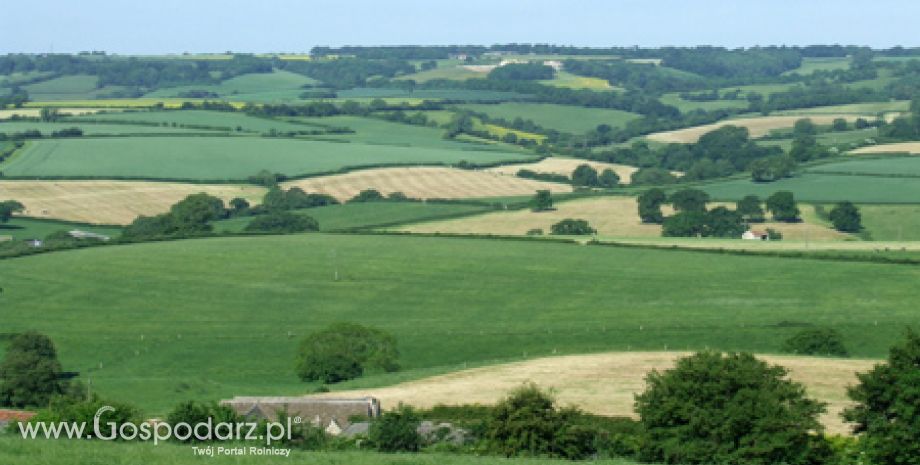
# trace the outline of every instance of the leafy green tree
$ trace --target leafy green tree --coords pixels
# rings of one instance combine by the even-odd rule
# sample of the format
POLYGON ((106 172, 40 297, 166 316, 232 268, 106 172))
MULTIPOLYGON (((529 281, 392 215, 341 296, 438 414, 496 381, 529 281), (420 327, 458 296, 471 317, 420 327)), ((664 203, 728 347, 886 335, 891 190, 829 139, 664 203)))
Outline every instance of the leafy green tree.
POLYGON ((396 341, 391 335, 380 330, 350 323, 339 323, 308 335, 301 343, 298 359, 297 373, 302 380, 309 381, 321 380, 326 383, 333 383, 361 376, 366 368, 373 368, 391 372, 399 369, 396 341))
POLYGON ((551 226, 551 234, 556 235, 588 235, 593 234, 597 231, 592 228, 586 220, 580 219, 565 219, 557 223, 556 223, 551 226))
POLYGON ((661 207, 667 199, 666 193, 661 188, 653 188, 639 195, 637 200, 638 204, 638 213, 643 223, 661 224, 664 218, 661 207))
POLYGON ((696 189, 689 188, 677 191, 670 196, 669 201, 676 211, 683 212, 706 212, 706 204, 709 200, 709 196, 706 192, 696 189))
POLYGON ((226 218, 228 214, 222 199, 203 193, 192 194, 174 205, 170 209, 170 214, 174 222, 180 230, 189 231, 206 231, 211 230, 209 222, 219 219, 226 218))
POLYGON ((795 121, 793 129, 793 134, 796 136, 813 136, 817 134, 817 127, 810 118, 803 118, 795 121))
POLYGON ((61 380, 61 367, 54 344, 47 336, 33 332, 27 332, 13 337, 0 364, 0 405, 15 407, 46 407, 53 396, 63 393, 65 385, 61 380))
POLYGON ((380 192, 374 189, 367 189, 361 191, 349 200, 348 199, 348 203, 372 202, 377 201, 382 201, 386 199, 380 192))
POLYGON ((710 237, 737 238, 741 236, 746 229, 742 215, 738 212, 727 208, 723 206, 719 206, 714 208, 706 213, 703 236, 710 237))
POLYGON ((848 130, 848 124, 845 118, 835 118, 832 123, 832 129, 839 132, 848 130))
POLYGON ((8 222, 11 218, 14 213, 18 213, 24 211, 24 206, 20 202, 13 200, 9 200, 7 201, 0 202, 0 224, 8 222))
POLYGON ((58 109, 49 107, 43 107, 40 111, 40 120, 44 122, 53 122, 57 121, 60 117, 60 113, 58 109))
POLYGON ((799 222, 800 211, 797 205, 792 192, 786 191, 777 191, 766 199, 766 207, 776 221, 789 222, 799 222))
MULTIPOLYGON (((235 423, 242 420, 231 407, 213 402, 208 403, 193 401, 187 401, 179 404, 170 411, 166 418, 166 422, 174 426, 180 423, 186 423, 190 425, 194 425, 210 421, 214 424, 223 423, 235 423)), ((201 442, 194 435, 182 442, 201 442)))
POLYGON ((787 380, 787 370, 778 366, 771 366, 747 353, 728 353, 702 352, 678 360, 674 368, 663 372, 653 371, 646 377, 647 390, 636 397, 636 410, 645 429, 645 439, 640 454, 642 460, 678 464, 740 463, 749 464, 807 464, 812 456, 812 431, 823 431, 818 416, 826 410, 824 404, 807 398, 803 385, 787 380))
POLYGON ((548 211, 553 209, 553 201, 550 190, 538 190, 535 195, 530 202, 531 210, 536 212, 543 211, 548 211))
POLYGON ((669 237, 696 237, 703 236, 706 228, 707 212, 692 210, 690 211, 679 212, 664 219, 662 225, 662 236, 669 237))
POLYGON ((843 339, 839 332, 831 328, 811 328, 800 331, 786 340, 782 348, 784 352, 792 353, 802 355, 815 355, 844 357, 848 356, 848 352, 843 342, 843 339))
POLYGON ((829 213, 829 218, 833 224, 836 230, 844 232, 858 232, 862 229, 861 220, 861 215, 858 209, 852 202, 846 201, 837 204, 829 213))
POLYGON ((318 222, 313 218, 309 216, 285 211, 280 211, 257 216, 245 227, 245 231, 250 232, 261 232, 286 234, 315 231, 319 230, 318 222))
POLYGON ((274 210, 283 210, 287 209, 284 192, 279 186, 275 185, 270 187, 263 197, 262 204, 265 208, 271 211, 274 210))
POLYGON ((677 177, 675 176, 669 171, 667 169, 654 167, 649 167, 645 168, 641 168, 633 173, 631 176, 631 185, 667 185, 677 182, 677 177))
POLYGON ((591 187, 598 186, 599 183, 598 174, 594 168, 587 164, 581 164, 573 170, 571 177, 572 183, 577 186, 586 186, 591 187))
POLYGON ((618 186, 620 182, 620 177, 613 169, 608 168, 603 170, 599 176, 598 181, 600 187, 610 188, 618 186))
POLYGON ((411 407, 400 404, 396 410, 383 413, 380 417, 372 422, 369 431, 369 440, 378 451, 385 452, 417 452, 421 448, 422 438, 418 431, 421 418, 411 407))
POLYGON ((752 175, 752 180, 756 182, 772 182, 784 178, 791 177, 795 169, 796 165, 795 161, 792 157, 784 155, 776 155, 755 160, 749 165, 752 175))
POLYGON ((848 389, 848 396, 857 404, 853 407, 845 410, 843 415, 846 420, 856 424, 854 432, 859 435, 871 463, 905 465, 918 463, 920 456, 920 389, 920 336, 908 329, 904 342, 891 347, 886 363, 876 365, 872 370, 866 373, 858 374, 859 384, 848 389))
POLYGON ((161 214, 154 216, 140 216, 137 218, 122 231, 122 237, 128 239, 142 239, 167 236, 175 234, 178 230, 171 214, 161 214))
POLYGON ((247 200, 239 197, 237 197, 232 199, 229 203, 232 215, 239 215, 249 210, 250 204, 247 200))
POLYGON ((756 195, 747 195, 736 203, 736 210, 747 222, 764 222, 764 211, 761 206, 761 201, 756 195))
POLYGON ((490 449, 507 457, 520 456, 538 456, 573 459, 584 459, 595 453, 595 445, 596 431, 578 424, 579 411, 572 408, 558 408, 553 398, 533 384, 529 384, 516 389, 496 405, 486 423, 484 436, 490 449))

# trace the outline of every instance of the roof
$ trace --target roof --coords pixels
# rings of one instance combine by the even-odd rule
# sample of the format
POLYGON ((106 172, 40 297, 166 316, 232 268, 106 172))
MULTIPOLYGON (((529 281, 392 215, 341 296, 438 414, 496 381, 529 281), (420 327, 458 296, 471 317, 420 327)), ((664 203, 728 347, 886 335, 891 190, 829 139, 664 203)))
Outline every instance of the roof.
POLYGON ((30 411, 12 410, 0 409, 0 422, 21 421, 27 421, 36 415, 36 413, 30 411))
POLYGON ((283 414, 295 418, 321 425, 327 425, 334 422, 342 428, 348 428, 350 417, 375 417, 379 415, 380 409, 379 401, 375 398, 346 398, 342 399, 330 398, 288 397, 236 397, 229 400, 223 400, 220 404, 229 406, 238 414, 249 417, 274 419, 283 414))

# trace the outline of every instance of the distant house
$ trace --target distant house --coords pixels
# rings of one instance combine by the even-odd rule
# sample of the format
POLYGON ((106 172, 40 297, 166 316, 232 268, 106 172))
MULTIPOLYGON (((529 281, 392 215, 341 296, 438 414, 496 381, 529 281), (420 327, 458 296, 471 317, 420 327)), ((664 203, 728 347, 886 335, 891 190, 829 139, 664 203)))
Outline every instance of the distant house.
POLYGON ((0 242, 10 241, 12 240, 12 236, 5 235, 1 235, 3 236, 0 236, 0 242))
POLYGON ((741 238, 745 240, 768 240, 770 235, 766 232, 754 230, 747 230, 742 234, 741 238))
POLYGON ((90 232, 79 230, 71 230, 67 234, 76 239, 94 239, 104 241, 110 240, 110 237, 105 235, 90 232))
POLYGON ((380 403, 378 399, 370 397, 353 399, 318 398, 304 397, 236 397, 232 399, 219 402, 230 407, 238 414, 251 421, 269 420, 276 421, 283 416, 298 418, 315 426, 323 429, 332 436, 337 436, 347 432, 352 424, 352 419, 359 418, 373 419, 379 416, 381 411, 380 403))
POLYGON ((0 409, 0 430, 5 429, 10 423, 15 421, 26 422, 36 415, 36 413, 31 411, 11 410, 0 409))
POLYGON ((547 60, 543 62, 543 66, 548 66, 552 68, 557 72, 562 70, 564 65, 561 61, 557 60, 547 60))

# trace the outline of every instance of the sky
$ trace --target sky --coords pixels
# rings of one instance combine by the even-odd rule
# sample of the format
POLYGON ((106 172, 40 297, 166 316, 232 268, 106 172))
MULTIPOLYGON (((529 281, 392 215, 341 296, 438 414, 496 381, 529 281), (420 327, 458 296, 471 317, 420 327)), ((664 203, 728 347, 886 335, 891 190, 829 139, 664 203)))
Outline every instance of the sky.
POLYGON ((2 7, 4 20, 0 23, 0 53, 22 52, 33 53, 100 50, 122 54, 204 53, 209 52, 306 52, 315 45, 353 45, 543 43, 596 47, 637 45, 642 47, 712 45, 731 47, 765 45, 851 44, 877 47, 920 46, 920 34, 916 34, 916 21, 920 16, 920 2, 913 0, 580 0, 246 0, 121 0, 8 0, 2 7))

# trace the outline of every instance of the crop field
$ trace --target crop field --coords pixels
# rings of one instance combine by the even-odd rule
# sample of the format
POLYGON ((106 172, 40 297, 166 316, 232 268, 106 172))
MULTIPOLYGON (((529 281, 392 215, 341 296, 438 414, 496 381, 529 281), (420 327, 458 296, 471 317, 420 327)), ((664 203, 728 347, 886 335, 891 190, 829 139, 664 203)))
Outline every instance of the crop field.
POLYGON ((662 103, 676 107, 682 112, 688 112, 696 110, 702 110, 709 111, 721 109, 742 108, 747 108, 749 103, 745 100, 727 100, 699 101, 685 100, 680 97, 678 93, 668 93, 663 95, 660 99, 662 103))
POLYGON ((787 75, 792 74, 809 75, 817 71, 824 71, 845 70, 849 68, 851 60, 849 57, 843 57, 815 58, 807 57, 803 59, 800 67, 782 74, 787 75))
POLYGON ((862 216, 862 224, 874 241, 920 241, 920 205, 860 205, 859 209, 862 216))
MULTIPOLYGON (((511 211, 492 212, 468 217, 403 226, 397 229, 411 232, 434 233, 473 234, 523 235, 532 230, 539 229, 548 235, 553 224, 567 218, 585 219, 597 230, 599 236, 632 238, 637 237, 659 238, 661 234, 661 225, 643 224, 639 217, 635 197, 601 197, 558 202, 554 205, 555 211, 534 212, 527 209, 511 211)), ((805 222, 793 224, 768 222, 756 225, 758 229, 773 228, 783 233, 784 238, 792 240, 841 240, 850 236, 836 232, 817 221, 812 214, 812 207, 802 205, 805 222)), ((664 213, 671 214, 670 210, 666 208, 664 213)))
POLYGON ((806 171, 829 173, 850 174, 859 174, 899 176, 915 176, 920 178, 920 157, 906 156, 895 157, 869 158, 853 157, 849 160, 817 165, 807 168, 806 171))
POLYGON ((603 79, 592 77, 581 76, 559 70, 556 74, 555 79, 539 81, 543 84, 572 89, 583 89, 603 91, 612 90, 623 90, 620 88, 616 88, 610 85, 608 81, 603 79))
POLYGON ((253 186, 213 185, 126 181, 101 181, 0 181, 0 200, 15 199, 26 207, 24 214, 30 217, 43 218, 98 224, 128 224, 140 215, 152 215, 166 212, 171 205, 191 194, 203 192, 222 198, 227 202, 235 197, 242 197, 254 204, 260 203, 266 189, 253 186))
MULTIPOLYGON (((311 216, 318 221, 321 231, 339 231, 429 220, 487 211, 489 207, 479 205, 412 202, 388 202, 370 202, 335 205, 299 210, 295 213, 311 216)), ((252 219, 252 217, 238 217, 213 223, 216 231, 241 232, 252 219)))
MULTIPOLYGON (((40 116, 40 108, 15 108, 13 109, 0 109, 0 120, 6 120, 16 115, 22 117, 26 117, 35 118, 40 116)), ((93 114, 102 111, 112 112, 121 110, 117 109, 99 108, 67 108, 55 107, 58 112, 63 115, 76 115, 93 114)))
POLYGON ((402 98, 435 100, 442 99, 477 101, 502 101, 527 99, 527 95, 510 92, 482 90, 448 89, 424 89, 412 90, 389 88, 356 88, 336 92, 339 99, 384 98, 402 98))
POLYGON ((93 226, 80 223, 72 223, 23 217, 14 217, 8 223, 0 224, 0 238, 5 237, 10 237, 16 240, 21 240, 35 238, 41 239, 52 233, 64 230, 78 230, 92 232, 113 237, 117 236, 120 232, 120 228, 108 226, 93 226))
POLYGON ((65 370, 80 371, 82 380, 92 379, 94 391, 108 398, 130 400, 150 414, 160 414, 181 400, 222 398, 234 395, 281 395, 311 392, 315 385, 298 382, 291 367, 298 341, 305 334, 335 321, 357 321, 392 332, 399 342, 404 372, 369 377, 340 387, 371 387, 450 371, 464 364, 480 365, 497 361, 589 352, 715 349, 776 352, 783 340, 807 324, 836 327, 855 357, 881 357, 907 324, 916 323, 915 305, 920 289, 910 285, 920 277, 917 267, 867 263, 760 257, 502 240, 307 234, 303 235, 190 240, 77 250, 0 261, 0 276, 4 277, 0 308, 5 331, 37 330, 54 338, 65 370))
POLYGON ((904 178, 875 176, 823 174, 805 172, 794 177, 768 183, 755 183, 748 179, 734 179, 714 182, 700 187, 716 200, 737 200, 749 194, 765 198, 777 191, 785 190, 793 192, 797 200, 811 202, 834 202, 847 200, 856 203, 916 203, 920 197, 920 182, 915 178, 904 178))
POLYGON ((271 73, 251 73, 234 77, 213 85, 191 85, 157 90, 145 95, 146 98, 160 98, 179 97, 180 93, 195 90, 212 92, 224 98, 230 98, 237 101, 265 101, 270 102, 296 99, 306 90, 303 86, 316 84, 317 81, 306 76, 286 71, 277 70, 271 73))
POLYGON ((413 80, 419 83, 423 83, 432 80, 439 79, 462 80, 485 77, 486 73, 478 72, 460 65, 460 62, 455 60, 441 60, 437 68, 406 75, 398 77, 397 80, 413 80))
POLYGON ((7 121, 9 122, 0 122, 0 133, 11 134, 28 130, 39 130, 43 136, 48 137, 55 131, 77 127, 81 129, 85 136, 114 135, 152 135, 156 134, 169 135, 173 134, 182 135, 190 135, 198 133, 216 133, 212 130, 161 126, 95 123, 78 121, 68 122, 53 122, 7 121))
POLYGON ((519 140, 524 139, 528 139, 533 140, 539 143, 546 139, 545 135, 518 130, 494 124, 482 123, 482 121, 478 119, 474 119, 473 125, 475 130, 483 130, 497 137, 502 138, 509 134, 514 134, 519 140))
POLYGON ((329 194, 340 200, 348 200, 363 189, 375 189, 383 193, 402 192, 411 198, 443 198, 447 199, 533 195, 536 190, 546 189, 555 192, 571 192, 571 186, 563 184, 531 180, 477 170, 467 170, 443 167, 406 167, 404 168, 383 168, 360 170, 336 175, 312 177, 285 183, 285 186, 297 186, 308 192, 316 192, 329 194))
POLYGON ((854 150, 851 153, 855 155, 862 154, 873 154, 896 153, 903 153, 920 154, 920 142, 901 142, 899 143, 894 143, 882 144, 864 147, 854 150))
POLYGON ((606 169, 612 169, 620 178, 620 184, 629 184, 632 174, 639 169, 632 166, 579 159, 556 157, 549 157, 540 161, 532 163, 516 164, 504 165, 486 169, 486 171, 494 172, 514 176, 520 169, 528 169, 540 173, 551 173, 570 176, 577 167, 583 164, 587 164, 593 168, 599 173, 606 169))
POLYGON ((122 90, 121 86, 109 86, 97 89, 97 77, 88 75, 72 75, 64 76, 23 86, 32 100, 55 101, 90 99, 100 98, 113 91, 122 90))
POLYGON ((810 115, 831 114, 835 115, 848 114, 864 115, 866 118, 881 113, 893 113, 904 112, 909 109, 909 101, 898 100, 900 101, 859 103, 817 107, 804 109, 779 111, 775 114, 782 115, 810 115))
MULTIPOLYGON (((749 131, 752 138, 762 137, 768 134, 774 129, 791 128, 797 120, 804 116, 765 116, 724 120, 717 123, 664 132, 655 133, 645 136, 649 140, 666 143, 695 143, 702 135, 727 125, 746 127, 749 131)), ((848 114, 827 115, 822 114, 807 116, 816 124, 831 124, 835 118, 843 118, 850 122, 855 121, 856 117, 848 114)))
POLYGON ((456 163, 463 160, 482 164, 531 159, 523 153, 387 146, 271 138, 189 137, 145 137, 141 138, 122 138, 47 140, 34 141, 16 156, 0 166, 7 177, 78 177, 213 180, 241 180, 264 169, 292 176, 338 171, 350 167, 391 164, 437 164, 456 163))
MULTIPOLYGON (((625 352, 547 357, 519 362, 475 368, 402 383, 390 387, 359 389, 318 395, 317 397, 376 397, 385 405, 397 405, 401 403, 421 408, 429 408, 439 405, 454 405, 460 398, 465 403, 491 405, 507 395, 509 391, 525 383, 531 382, 554 391, 562 405, 574 405, 588 412, 604 416, 635 417, 634 409, 635 395, 644 391, 646 374, 653 370, 663 371, 673 367, 675 359, 689 353, 660 351, 662 352, 625 352)), ((845 434, 850 430, 838 415, 848 405, 845 386, 857 383, 856 373, 870 370, 877 361, 767 355, 760 357, 769 363, 782 366, 790 370, 790 379, 804 384, 809 396, 828 403, 828 413, 821 418, 830 433, 845 434)))
POLYGON ((68 120, 76 121, 87 120, 124 123, 134 122, 153 123, 159 124, 166 128, 174 124, 178 126, 188 125, 209 126, 234 131, 239 127, 243 131, 265 133, 273 129, 280 132, 314 130, 318 127, 267 118, 255 117, 240 113, 198 110, 173 110, 169 111, 135 111, 99 114, 72 118, 68 120))
POLYGON ((554 104, 519 103, 504 103, 495 105, 461 105, 461 108, 467 109, 486 114, 494 118, 502 118, 511 122, 516 118, 529 119, 544 127, 572 133, 582 133, 595 128, 601 124, 607 124, 614 127, 621 127, 630 121, 640 118, 640 115, 624 111, 609 109, 596 109, 554 104))

